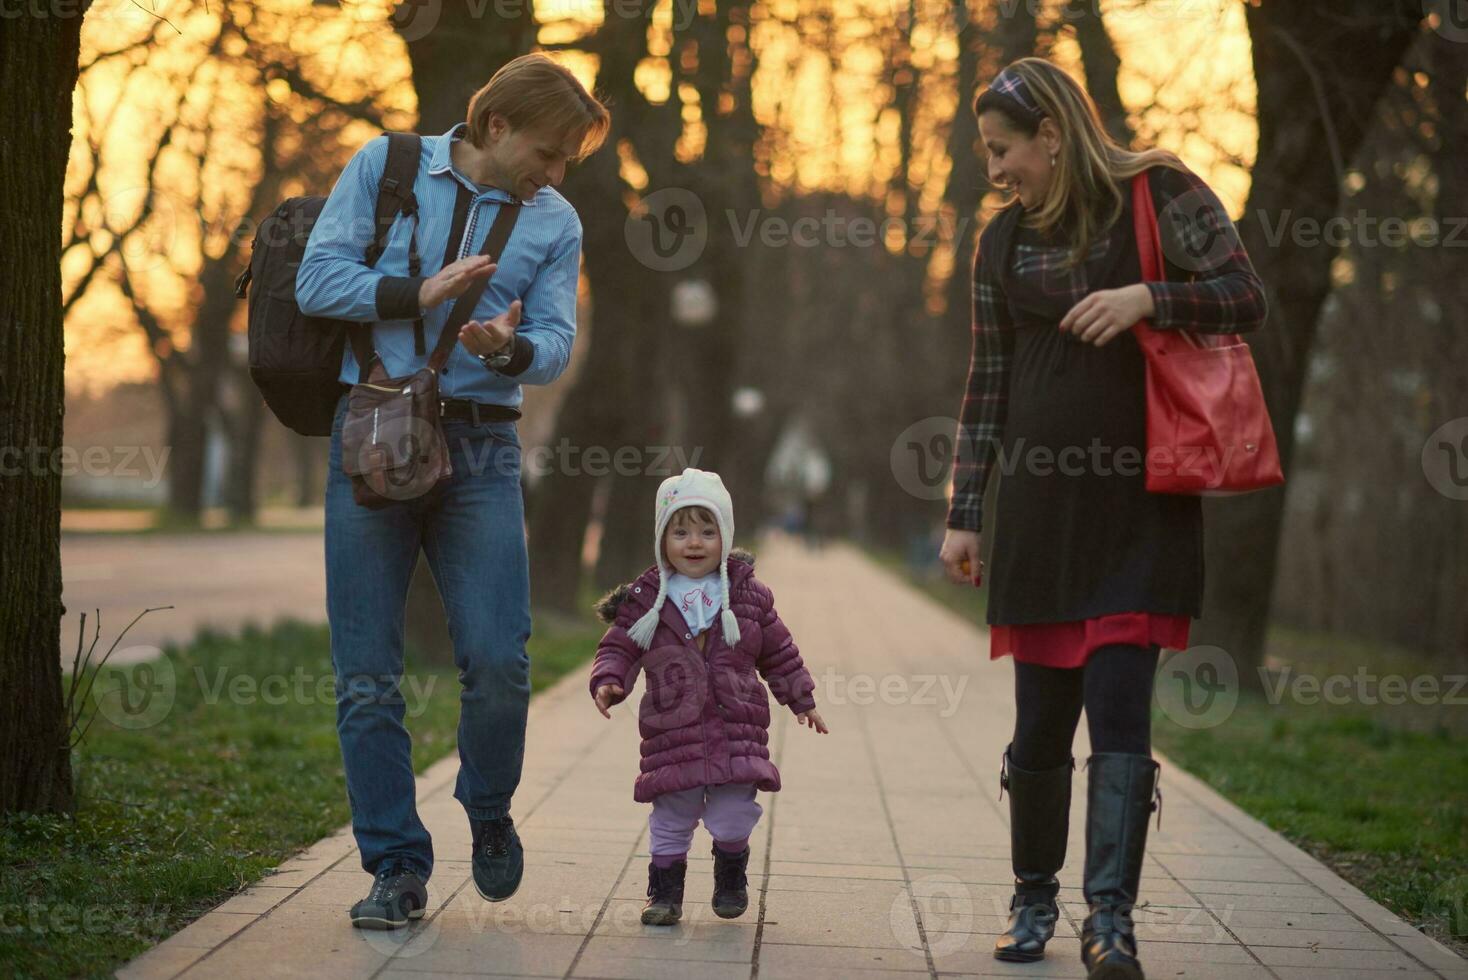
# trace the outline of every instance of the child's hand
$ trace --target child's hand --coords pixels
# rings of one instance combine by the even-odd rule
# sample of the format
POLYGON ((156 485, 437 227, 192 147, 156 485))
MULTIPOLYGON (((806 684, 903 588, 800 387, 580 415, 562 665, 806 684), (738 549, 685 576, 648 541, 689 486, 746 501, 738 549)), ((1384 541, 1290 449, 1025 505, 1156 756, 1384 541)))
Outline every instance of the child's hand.
POLYGON ((606 684, 597 688, 594 698, 597 708, 604 717, 610 718, 608 707, 622 699, 625 693, 622 687, 616 684, 606 684))
POLYGON ((818 711, 813 709, 807 712, 801 712, 797 714, 797 722, 802 725, 808 725, 822 734, 828 734, 828 729, 818 711))

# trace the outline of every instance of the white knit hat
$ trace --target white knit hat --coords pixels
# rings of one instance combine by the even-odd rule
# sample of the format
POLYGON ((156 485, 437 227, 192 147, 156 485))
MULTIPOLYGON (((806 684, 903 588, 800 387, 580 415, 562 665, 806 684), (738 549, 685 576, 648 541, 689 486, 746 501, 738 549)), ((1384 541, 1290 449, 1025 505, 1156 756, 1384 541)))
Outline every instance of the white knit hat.
POLYGON ((737 619, 730 608, 728 561, 733 542, 734 528, 732 499, 718 474, 689 467, 681 474, 664 480, 659 488, 655 504, 655 558, 659 571, 659 591, 653 606, 628 629, 629 636, 644 651, 649 649, 667 593, 667 582, 672 570, 665 561, 662 544, 664 534, 673 512, 691 506, 703 506, 715 514, 722 540, 720 570, 722 595, 720 620, 724 639, 732 647, 739 641, 740 635, 737 619))

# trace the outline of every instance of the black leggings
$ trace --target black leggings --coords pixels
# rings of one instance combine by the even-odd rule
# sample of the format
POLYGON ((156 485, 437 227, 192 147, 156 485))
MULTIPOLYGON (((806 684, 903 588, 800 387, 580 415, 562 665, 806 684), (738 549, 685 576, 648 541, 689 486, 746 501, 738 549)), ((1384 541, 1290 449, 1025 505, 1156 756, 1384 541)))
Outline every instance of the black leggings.
POLYGON ((1014 764, 1028 770, 1050 769, 1068 763, 1081 710, 1085 708, 1092 751, 1150 755, 1150 707, 1160 648, 1120 644, 1096 648, 1082 668, 1056 668, 1015 661, 1017 719, 1011 752, 1014 764))

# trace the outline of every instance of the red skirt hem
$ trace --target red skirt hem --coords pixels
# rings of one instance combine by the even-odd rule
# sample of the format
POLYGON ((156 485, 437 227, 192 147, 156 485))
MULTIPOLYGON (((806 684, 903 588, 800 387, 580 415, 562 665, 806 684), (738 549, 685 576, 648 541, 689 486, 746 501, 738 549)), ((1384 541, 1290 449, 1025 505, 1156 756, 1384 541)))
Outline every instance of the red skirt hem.
POLYGON ((1125 612, 1066 622, 990 626, 990 660, 1012 654, 1017 661, 1053 667, 1072 668, 1083 666, 1092 651, 1099 647, 1113 644, 1152 645, 1178 650, 1187 648, 1191 620, 1190 616, 1141 612, 1125 612))

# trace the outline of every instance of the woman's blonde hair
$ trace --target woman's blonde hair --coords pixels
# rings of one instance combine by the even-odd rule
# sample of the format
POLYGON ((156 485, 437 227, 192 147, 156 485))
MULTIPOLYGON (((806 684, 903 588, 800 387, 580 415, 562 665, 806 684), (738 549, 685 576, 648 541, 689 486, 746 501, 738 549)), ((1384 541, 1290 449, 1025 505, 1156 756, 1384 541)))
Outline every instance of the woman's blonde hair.
POLYGON ((561 139, 580 132, 580 149, 572 159, 579 160, 595 151, 604 141, 610 126, 610 115, 605 106, 588 92, 570 71, 544 54, 532 53, 514 59, 499 69, 488 82, 471 97, 467 111, 468 141, 481 150, 486 145, 490 113, 500 113, 513 128, 546 131, 561 139))
MULTIPOLYGON (((1041 204, 1025 222, 1046 232, 1068 224, 1073 227, 1074 245, 1069 264, 1081 262, 1093 241, 1116 221, 1123 209, 1121 182, 1156 164, 1186 171, 1184 163, 1170 151, 1155 148, 1137 152, 1121 146, 1103 127, 1095 103, 1083 87, 1068 74, 1043 58, 1027 57, 1012 62, 1003 71, 1019 76, 1043 115, 1052 119, 1060 133, 1060 146, 1052 179, 1041 204)), ((1013 100, 987 88, 976 94, 972 107, 976 117, 989 110, 1001 112, 1013 128, 1032 138, 1037 134, 1040 120, 1024 112, 1013 100)))

